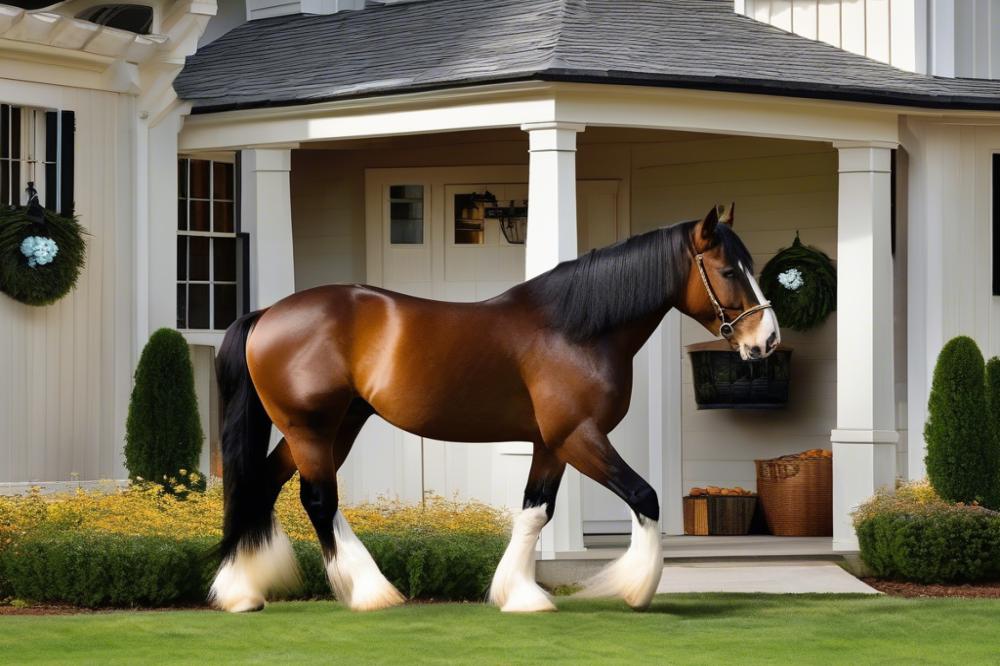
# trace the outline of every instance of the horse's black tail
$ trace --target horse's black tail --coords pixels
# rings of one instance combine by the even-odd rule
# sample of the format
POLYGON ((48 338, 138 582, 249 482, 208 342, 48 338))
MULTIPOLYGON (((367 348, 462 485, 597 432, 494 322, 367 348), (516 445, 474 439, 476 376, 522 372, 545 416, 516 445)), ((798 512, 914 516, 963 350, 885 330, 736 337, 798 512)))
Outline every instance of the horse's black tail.
POLYGON ((216 360, 216 368, 223 414, 222 441, 224 504, 223 538, 218 549, 224 561, 235 556, 239 548, 257 549, 267 544, 273 529, 272 504, 266 486, 266 462, 272 423, 265 411, 250 375, 246 357, 246 346, 249 335, 263 311, 258 311, 239 318, 227 330, 216 360))

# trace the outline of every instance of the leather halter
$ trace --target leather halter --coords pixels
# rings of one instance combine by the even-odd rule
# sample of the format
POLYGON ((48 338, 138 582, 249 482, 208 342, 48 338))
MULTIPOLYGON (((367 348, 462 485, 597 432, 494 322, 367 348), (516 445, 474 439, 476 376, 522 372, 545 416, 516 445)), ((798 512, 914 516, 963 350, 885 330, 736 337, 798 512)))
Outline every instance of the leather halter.
POLYGON ((771 302, 767 301, 756 305, 740 313, 736 318, 731 321, 727 320, 725 312, 726 308, 721 305, 709 281, 703 262, 703 254, 698 254, 694 256, 700 275, 710 300, 716 312, 720 325, 719 333, 724 339, 729 340, 735 332, 735 327, 738 322, 744 318, 759 311, 772 308, 771 302))

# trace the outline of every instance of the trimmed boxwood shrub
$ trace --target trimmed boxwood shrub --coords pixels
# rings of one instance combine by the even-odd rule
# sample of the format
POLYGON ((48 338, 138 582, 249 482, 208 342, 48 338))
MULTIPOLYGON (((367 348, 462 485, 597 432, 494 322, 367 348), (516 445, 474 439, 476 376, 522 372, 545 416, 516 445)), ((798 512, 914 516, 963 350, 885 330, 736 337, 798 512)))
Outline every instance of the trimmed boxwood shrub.
MULTIPOLYGON (((210 538, 173 539, 159 536, 137 536, 85 531, 38 531, 24 535, 0 552, 0 595, 40 602, 57 602, 89 607, 165 606, 204 603, 218 563, 213 548, 217 541, 210 538)), ((412 530, 403 532, 359 535, 387 578, 410 598, 449 600, 482 600, 507 540, 501 536, 412 530)), ((326 597, 331 595, 320 550, 314 542, 292 542, 302 575, 302 586, 292 598, 326 597)))
POLYGON ((910 580, 922 583, 945 583, 1000 579, 1000 513, 978 506, 948 503, 935 496, 928 485, 900 488, 895 496, 880 493, 859 508, 854 518, 863 561, 879 577, 910 580))
MULTIPOLYGON (((181 334, 174 330, 163 328, 154 332, 142 352, 135 374, 135 382, 127 415, 125 454, 126 464, 131 480, 142 479, 163 484, 168 488, 185 481, 179 471, 196 470, 203 439, 194 385, 193 369, 187 342, 181 334)), ((199 476, 200 488, 204 487, 203 479, 199 476)))
POLYGON ((943 499, 958 502, 988 502, 993 499, 1000 465, 1000 453, 997 449, 988 416, 985 372, 983 356, 975 342, 967 336, 959 336, 949 341, 941 351, 935 368, 928 405, 928 417, 924 433, 927 444, 926 465, 928 476, 934 488, 943 499))

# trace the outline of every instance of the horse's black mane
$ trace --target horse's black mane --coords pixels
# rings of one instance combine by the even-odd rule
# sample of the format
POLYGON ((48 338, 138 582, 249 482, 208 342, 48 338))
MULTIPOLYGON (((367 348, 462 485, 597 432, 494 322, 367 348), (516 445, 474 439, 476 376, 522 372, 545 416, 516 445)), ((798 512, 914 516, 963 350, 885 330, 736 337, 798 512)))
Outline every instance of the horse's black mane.
MULTIPOLYGON (((567 261, 522 285, 549 313, 553 326, 575 341, 586 341, 605 333, 623 323, 637 320, 674 305, 678 291, 686 285, 693 253, 691 237, 693 227, 698 221, 689 221, 643 233, 606 247, 593 250, 575 260, 567 261)), ((745 246, 727 225, 718 224, 714 238, 731 264, 741 263, 752 272, 753 260, 745 246)))

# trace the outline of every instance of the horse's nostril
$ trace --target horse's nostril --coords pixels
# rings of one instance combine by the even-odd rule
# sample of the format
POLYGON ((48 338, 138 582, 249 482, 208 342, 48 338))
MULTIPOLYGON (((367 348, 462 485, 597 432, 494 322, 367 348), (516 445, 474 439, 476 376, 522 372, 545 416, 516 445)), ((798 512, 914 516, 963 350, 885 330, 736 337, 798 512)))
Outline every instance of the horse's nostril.
POLYGON ((777 332, 772 332, 768 338, 766 342, 766 347, 769 352, 774 348, 776 342, 777 336, 777 332))
POLYGON ((753 346, 750 350, 750 354, 751 358, 760 358, 762 354, 760 346, 753 346))

